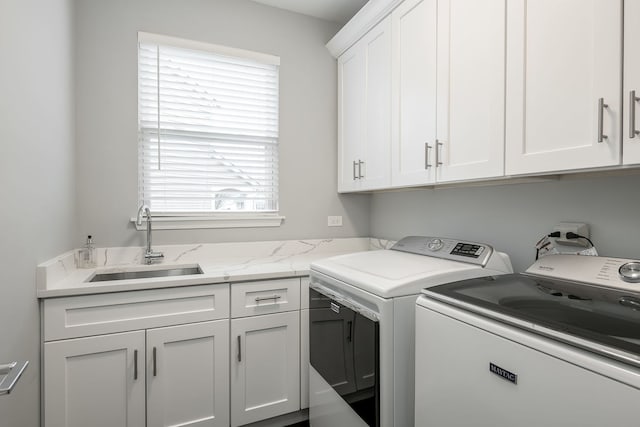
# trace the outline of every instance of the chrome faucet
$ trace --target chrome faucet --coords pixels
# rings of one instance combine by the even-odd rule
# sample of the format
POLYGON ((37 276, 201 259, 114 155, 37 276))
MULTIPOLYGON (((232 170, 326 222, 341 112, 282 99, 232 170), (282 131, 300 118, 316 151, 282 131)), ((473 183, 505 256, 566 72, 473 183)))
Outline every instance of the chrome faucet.
POLYGON ((152 220, 151 213, 149 208, 146 204, 142 204, 138 210, 136 224, 141 227, 142 221, 143 213, 146 218, 147 223, 146 226, 146 248, 144 258, 146 264, 152 264, 156 262, 160 262, 164 257, 163 252, 154 252, 151 247, 152 241, 152 220))

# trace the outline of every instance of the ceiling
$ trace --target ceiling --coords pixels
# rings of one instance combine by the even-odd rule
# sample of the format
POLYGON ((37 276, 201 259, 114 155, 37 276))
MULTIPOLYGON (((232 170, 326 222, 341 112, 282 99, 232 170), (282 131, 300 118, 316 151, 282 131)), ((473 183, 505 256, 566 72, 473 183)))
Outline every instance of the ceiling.
POLYGON ((367 0, 253 0, 253 1, 274 7, 311 16, 344 25, 363 5, 367 3, 367 0))

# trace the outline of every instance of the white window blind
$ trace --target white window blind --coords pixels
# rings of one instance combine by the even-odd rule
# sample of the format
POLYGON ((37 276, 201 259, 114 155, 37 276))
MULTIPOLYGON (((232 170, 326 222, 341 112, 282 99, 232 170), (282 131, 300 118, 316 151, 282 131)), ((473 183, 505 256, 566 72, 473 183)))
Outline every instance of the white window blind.
POLYGON ((254 212, 265 213, 278 211, 278 58, 260 54, 193 42, 198 48, 185 47, 186 41, 139 33, 138 68, 139 202, 148 204, 154 214, 197 214, 233 211, 247 213, 254 212))

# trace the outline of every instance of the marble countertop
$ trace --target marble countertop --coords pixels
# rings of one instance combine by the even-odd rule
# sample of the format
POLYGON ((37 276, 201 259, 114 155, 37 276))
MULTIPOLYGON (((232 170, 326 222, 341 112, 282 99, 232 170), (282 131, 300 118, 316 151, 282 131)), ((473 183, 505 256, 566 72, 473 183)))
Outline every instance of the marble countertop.
POLYGON ((68 252, 39 265, 37 271, 37 296, 42 299, 46 298, 139 290, 218 283, 271 279, 285 277, 308 276, 311 262, 316 260, 342 254, 370 250, 385 249, 394 242, 367 238, 336 239, 226 243, 212 244, 156 246, 154 250, 162 251, 165 255, 163 263, 147 266, 142 264, 143 248, 137 247, 113 248, 97 248, 97 268, 83 269, 76 267, 76 250, 68 252), (193 266, 199 265, 204 274, 194 275, 96 282, 88 282, 97 273, 106 273, 193 266))

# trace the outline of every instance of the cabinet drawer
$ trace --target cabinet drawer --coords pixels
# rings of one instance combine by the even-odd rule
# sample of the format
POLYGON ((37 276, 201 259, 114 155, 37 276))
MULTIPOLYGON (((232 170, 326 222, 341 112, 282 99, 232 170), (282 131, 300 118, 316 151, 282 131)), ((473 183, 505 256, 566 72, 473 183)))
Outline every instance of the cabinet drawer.
POLYGON ((187 323, 215 320, 229 317, 229 284, 217 284, 165 289, 159 289, 59 298, 45 300, 43 309, 44 321, 44 340, 48 341, 158 327, 187 323))
POLYGON ((239 283, 231 284, 231 314, 233 318, 297 310, 300 308, 300 278, 292 278, 288 279, 284 279, 239 283))

